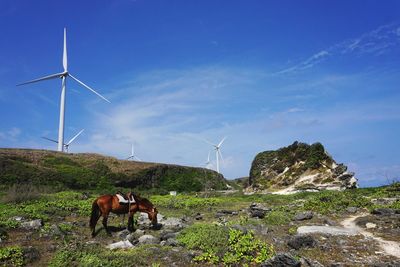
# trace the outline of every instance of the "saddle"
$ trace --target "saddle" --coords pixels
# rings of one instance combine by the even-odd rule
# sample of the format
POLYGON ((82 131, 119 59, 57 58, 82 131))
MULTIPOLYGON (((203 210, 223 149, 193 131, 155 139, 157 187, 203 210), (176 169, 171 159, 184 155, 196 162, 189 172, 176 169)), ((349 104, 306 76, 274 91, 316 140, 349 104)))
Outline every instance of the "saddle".
POLYGON ((136 203, 135 199, 133 194, 131 193, 129 197, 125 194, 124 194, 121 192, 117 192, 116 195, 120 204, 129 204, 136 203))

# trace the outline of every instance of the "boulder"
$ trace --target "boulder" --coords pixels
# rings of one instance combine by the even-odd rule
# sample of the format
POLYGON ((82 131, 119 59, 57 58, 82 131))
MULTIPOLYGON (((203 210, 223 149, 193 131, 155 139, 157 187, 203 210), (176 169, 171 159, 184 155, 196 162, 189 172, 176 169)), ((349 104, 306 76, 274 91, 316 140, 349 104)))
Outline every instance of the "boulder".
POLYGON ((296 260, 293 256, 287 253, 279 253, 272 258, 261 264, 262 267, 300 267, 301 265, 300 261, 296 260))
POLYGON ((373 229, 377 227, 378 226, 374 223, 373 223, 367 222, 369 223, 365 223, 367 224, 365 225, 367 229, 373 229))
POLYGON ((144 235, 140 237, 139 238, 139 244, 157 244, 161 241, 159 239, 151 235, 144 235))
POLYGON ((316 241, 313 236, 307 235, 297 235, 293 237, 287 242, 288 246, 297 250, 304 247, 313 247, 316 245, 316 241))
POLYGON ((311 211, 307 211, 303 212, 296 214, 294 218, 292 218, 296 221, 308 220, 313 218, 313 212, 311 211))
POLYGON ((40 229, 43 225, 42 221, 41 219, 37 219, 35 220, 24 222, 21 223, 21 227, 26 229, 29 230, 35 230, 40 229))
POLYGON ((385 216, 389 216, 390 215, 395 214, 395 210, 394 209, 386 208, 377 208, 379 209, 374 209, 371 213, 375 215, 385 216))
POLYGON ((167 240, 172 238, 176 238, 178 234, 179 233, 173 232, 167 232, 160 234, 160 239, 163 240, 167 240))
POLYGON ((127 235, 125 239, 131 241, 129 242, 134 243, 134 241, 138 239, 145 234, 145 231, 141 230, 142 229, 137 229, 136 231, 127 235))
POLYGON ((252 203, 249 208, 249 213, 251 217, 260 218, 264 218, 267 212, 271 210, 271 209, 266 207, 259 203, 252 203))
POLYGON ((117 231, 116 235, 118 238, 123 240, 127 239, 128 235, 130 235, 130 231, 126 229, 123 230, 118 232, 117 231))
POLYGON ((35 248, 31 246, 23 248, 23 255, 25 263, 31 263, 39 259, 40 259, 40 255, 39 251, 35 248))
POLYGON ((186 226, 185 225, 180 219, 171 217, 171 218, 164 219, 161 223, 160 221, 160 223, 163 227, 175 229, 181 229, 186 226))
POLYGON ((133 246, 133 245, 130 241, 126 240, 125 241, 121 241, 114 243, 111 244, 106 247, 110 249, 112 250, 115 249, 121 249, 132 248, 133 246))
POLYGON ((349 213, 356 213, 358 210, 358 208, 356 207, 349 207, 345 210, 349 213))

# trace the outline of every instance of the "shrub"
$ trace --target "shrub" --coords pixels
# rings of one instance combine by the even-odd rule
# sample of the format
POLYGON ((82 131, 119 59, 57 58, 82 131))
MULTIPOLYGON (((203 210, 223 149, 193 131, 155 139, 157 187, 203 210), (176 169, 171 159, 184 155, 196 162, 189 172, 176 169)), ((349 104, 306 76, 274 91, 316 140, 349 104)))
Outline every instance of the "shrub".
POLYGON ((273 210, 268 213, 264 219, 265 223, 268 225, 280 225, 287 224, 290 220, 291 214, 288 212, 277 210, 273 210))
POLYGON ((8 246, 10 247, 6 247, 0 248, 0 265, 3 266, 23 266, 24 262, 23 253, 21 247, 17 246, 8 246))
POLYGON ((37 187, 31 184, 14 184, 7 190, 5 195, 3 196, 2 201, 6 203, 19 203, 37 199, 40 198, 41 194, 41 190, 37 187))
POLYGON ((212 264, 217 264, 221 263, 225 265, 240 264, 260 263, 272 257, 274 253, 274 249, 272 245, 269 245, 260 240, 255 239, 253 232, 243 233, 242 231, 225 227, 215 225, 203 224, 195 224, 182 231, 178 238, 178 240, 190 249, 199 249, 203 251, 201 254, 193 259, 194 261, 211 263, 212 264))

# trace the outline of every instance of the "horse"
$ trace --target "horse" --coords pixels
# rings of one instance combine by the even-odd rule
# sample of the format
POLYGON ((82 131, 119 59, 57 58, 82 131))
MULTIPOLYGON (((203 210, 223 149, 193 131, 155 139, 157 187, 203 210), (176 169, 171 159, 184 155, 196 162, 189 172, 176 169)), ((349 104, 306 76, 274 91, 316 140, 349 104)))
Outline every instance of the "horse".
POLYGON ((135 202, 127 204, 120 204, 117 196, 108 194, 109 195, 103 195, 99 197, 93 202, 92 207, 91 215, 89 224, 92 231, 92 237, 96 236, 95 235, 95 228, 98 221, 101 216, 103 217, 102 223, 108 235, 112 235, 107 226, 107 222, 110 211, 116 214, 128 214, 128 225, 127 227, 129 231, 133 231, 133 215, 138 211, 147 213, 149 219, 154 227, 157 226, 157 217, 158 211, 154 206, 148 199, 140 197, 131 193, 127 193, 129 198, 133 195, 135 202))

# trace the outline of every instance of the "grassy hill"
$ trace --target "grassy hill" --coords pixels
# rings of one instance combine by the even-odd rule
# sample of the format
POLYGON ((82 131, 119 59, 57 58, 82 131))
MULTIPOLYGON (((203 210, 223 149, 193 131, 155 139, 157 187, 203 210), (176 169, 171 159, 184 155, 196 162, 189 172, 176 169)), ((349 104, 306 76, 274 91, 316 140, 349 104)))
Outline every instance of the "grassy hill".
POLYGON ((159 192, 175 190, 188 192, 209 189, 220 190, 226 188, 226 182, 222 175, 207 169, 165 164, 141 162, 122 160, 97 154, 68 154, 54 151, 26 149, 0 149, 0 184, 4 187, 8 187, 14 184, 28 184, 55 187, 61 189, 105 189, 115 187, 132 188, 138 190, 154 190, 159 192))

